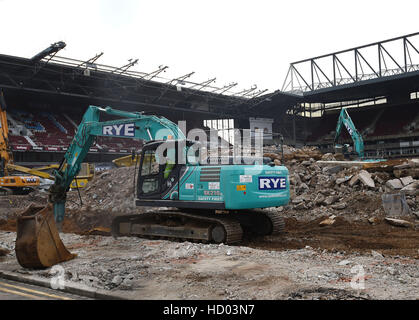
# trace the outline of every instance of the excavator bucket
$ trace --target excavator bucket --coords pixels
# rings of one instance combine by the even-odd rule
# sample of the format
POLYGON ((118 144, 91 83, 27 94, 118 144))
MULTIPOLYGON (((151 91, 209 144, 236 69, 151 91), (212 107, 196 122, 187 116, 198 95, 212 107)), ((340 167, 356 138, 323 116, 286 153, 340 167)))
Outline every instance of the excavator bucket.
POLYGON ((52 206, 42 207, 31 205, 17 218, 17 235, 15 247, 17 260, 22 267, 35 269, 51 267, 56 264, 73 259, 77 256, 71 253, 67 250, 59 236, 59 233, 55 223, 52 206))

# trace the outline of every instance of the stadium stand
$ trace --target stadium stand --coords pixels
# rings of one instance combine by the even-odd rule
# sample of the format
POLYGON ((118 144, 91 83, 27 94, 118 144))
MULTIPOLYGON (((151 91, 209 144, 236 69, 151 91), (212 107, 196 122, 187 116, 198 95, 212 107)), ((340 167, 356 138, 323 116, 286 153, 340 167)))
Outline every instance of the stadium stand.
POLYGON ((401 105, 397 106, 389 107, 385 109, 376 125, 374 132, 368 136, 385 136, 402 134, 405 130, 403 129, 414 119, 415 119, 418 113, 418 107, 417 103, 412 105, 401 105))
MULTIPOLYGON (((10 137, 10 143, 13 149, 17 151, 35 150, 36 151, 66 151, 75 133, 76 128, 75 124, 79 123, 83 114, 56 113, 51 111, 43 111, 38 113, 34 113, 26 110, 14 109, 9 112, 9 123, 11 124, 10 137), (17 126, 25 126, 27 135, 17 134, 13 128, 17 126)), ((128 153, 133 148, 138 149, 142 144, 137 141, 128 139, 121 138, 99 137, 90 150, 92 152, 128 153)))
MULTIPOLYGON (((373 138, 384 137, 407 134, 409 133, 409 129, 419 116, 419 103, 402 105, 386 106, 358 108, 347 109, 358 131, 363 135, 364 139, 373 138)), ((339 113, 335 111, 332 113, 326 114, 320 119, 316 119, 312 121, 312 132, 307 139, 308 143, 323 140, 328 137, 333 138, 333 134, 335 130, 339 113)), ((349 134, 344 130, 341 135, 341 139, 350 139, 349 134)), ((416 131, 419 131, 419 126, 412 128, 416 131)))

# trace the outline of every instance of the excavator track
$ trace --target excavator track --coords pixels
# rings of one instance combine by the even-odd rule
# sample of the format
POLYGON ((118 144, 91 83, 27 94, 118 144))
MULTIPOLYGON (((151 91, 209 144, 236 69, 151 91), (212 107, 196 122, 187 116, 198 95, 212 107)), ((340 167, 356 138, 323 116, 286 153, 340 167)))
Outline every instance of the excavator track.
POLYGON ((177 239, 193 241, 222 243, 229 244, 241 242, 243 232, 239 222, 229 217, 225 217, 207 214, 199 215, 173 210, 160 211, 134 215, 127 215, 116 217, 112 223, 112 234, 114 237, 123 236, 130 236, 151 237, 177 239))
POLYGON ((134 215, 125 215, 114 218, 112 225, 112 234, 114 237, 127 236, 136 236, 148 238, 156 238, 188 241, 210 243, 218 243, 233 244, 241 242, 244 230, 253 234, 260 235, 266 235, 279 234, 284 231, 284 220, 278 213, 260 210, 244 210, 225 215, 206 212, 196 213, 186 212, 174 210, 166 210, 134 215))
POLYGON ((273 235, 277 235, 283 233, 285 229, 285 222, 283 218, 279 212, 269 211, 261 209, 253 209, 249 210, 243 210, 237 211, 233 213, 233 217, 239 221, 243 228, 245 232, 260 236, 273 235))

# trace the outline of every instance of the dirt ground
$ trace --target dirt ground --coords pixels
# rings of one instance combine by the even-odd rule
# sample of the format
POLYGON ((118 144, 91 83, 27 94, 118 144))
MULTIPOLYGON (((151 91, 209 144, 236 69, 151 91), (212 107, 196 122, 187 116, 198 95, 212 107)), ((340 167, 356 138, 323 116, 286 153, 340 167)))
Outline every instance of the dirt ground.
MULTIPOLYGON (((328 217, 324 216, 310 221, 300 221, 294 218, 286 218, 286 233, 279 236, 256 237, 252 235, 245 235, 242 244, 249 247, 267 250, 276 250, 299 249, 309 246, 326 250, 364 253, 373 250, 378 250, 387 255, 401 255, 413 258, 419 259, 419 224, 412 219, 411 220, 416 227, 408 228, 396 227, 388 224, 382 219, 378 219, 372 224, 366 220, 350 221, 338 216, 335 223, 330 226, 319 226, 320 222, 328 217)), ((65 218, 62 227, 63 233, 73 233, 81 235, 93 234, 110 236, 110 227, 112 219, 109 214, 103 212, 91 219, 87 219, 80 223, 80 219, 75 218, 74 214, 65 218)), ((16 219, 0 222, 0 230, 16 232, 16 219)))
POLYGON ((273 250, 299 249, 307 246, 334 251, 356 252, 361 253, 367 253, 373 250, 377 250, 386 255, 401 255, 419 259, 419 228, 404 228, 392 226, 387 223, 382 219, 378 219, 373 225, 367 221, 356 221, 350 222, 341 217, 337 217, 335 223, 330 226, 320 226, 319 223, 328 217, 322 217, 309 221, 299 221, 294 218, 286 219, 286 233, 281 236, 270 236, 259 239, 246 239, 244 243, 250 247, 262 249, 273 250))
MULTIPOLYGON (((75 214, 68 215, 63 224, 62 239, 70 251, 79 255, 76 259, 60 264, 65 270, 66 280, 102 289, 129 299, 335 299, 419 299, 419 238, 418 225, 412 218, 413 228, 392 227, 382 219, 378 219, 372 224, 365 219, 350 221, 338 216, 333 225, 325 226, 318 225, 327 216, 309 220, 298 220, 294 218, 286 218, 285 233, 280 236, 257 237, 246 235, 240 245, 231 246, 122 237, 117 239, 107 236, 92 235, 92 230, 106 234, 106 229, 110 224, 109 213, 102 212, 94 219, 79 220, 75 214)), ((0 258, 0 269, 51 278, 50 270, 27 270, 19 266, 14 253, 15 229, 15 220, 10 219, 0 225, 0 246, 6 250, 0 258)))
MULTIPOLYGON (((65 281, 76 283, 80 283, 131 299, 247 299, 419 299, 419 260, 403 256, 388 256, 375 251, 360 253, 324 249, 307 246, 301 249, 288 249, 278 250, 258 249, 245 246, 232 246, 122 237, 117 239, 101 236, 82 236, 63 232, 60 236, 70 251, 77 254, 77 258, 60 264, 65 272, 65 281)), ((0 257, 0 269, 50 279, 55 275, 51 269, 39 270, 22 269, 18 264, 14 252, 15 233, 0 231, 0 246, 7 248, 11 252, 4 257, 0 257)), ((261 243, 268 243, 269 239, 262 239, 261 243)))

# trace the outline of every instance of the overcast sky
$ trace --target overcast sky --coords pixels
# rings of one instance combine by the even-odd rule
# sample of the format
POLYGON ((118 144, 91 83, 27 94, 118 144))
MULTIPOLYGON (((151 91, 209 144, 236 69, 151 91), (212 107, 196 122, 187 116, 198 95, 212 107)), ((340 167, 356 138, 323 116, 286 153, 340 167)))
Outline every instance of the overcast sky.
POLYGON ((233 82, 238 82, 237 90, 248 88, 255 84, 261 89, 277 90, 281 88, 290 62, 419 31, 418 17, 419 1, 372 1, 302 0, 276 1, 260 0, 256 1, 200 0, 82 0, 63 1, 57 0, 0 0, 0 16, 1 30, 0 53, 21 56, 29 58, 56 41, 63 41, 68 45, 59 55, 86 60, 103 51, 105 55, 97 62, 118 66, 126 65, 128 58, 138 58, 139 62, 133 70, 151 72, 161 65, 170 66, 163 76, 171 79, 195 70, 192 80, 198 83, 217 76, 216 86, 221 86, 233 82))

